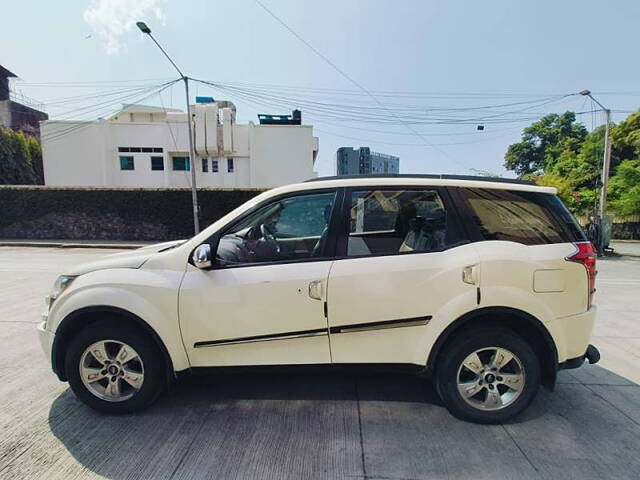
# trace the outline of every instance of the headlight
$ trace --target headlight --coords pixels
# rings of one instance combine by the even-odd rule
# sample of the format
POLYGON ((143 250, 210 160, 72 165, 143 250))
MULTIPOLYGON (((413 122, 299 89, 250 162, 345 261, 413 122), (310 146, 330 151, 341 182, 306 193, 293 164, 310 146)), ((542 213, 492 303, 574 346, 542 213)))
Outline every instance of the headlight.
POLYGON ((66 289, 73 281, 77 276, 68 276, 62 275, 57 278, 47 299, 48 306, 51 307, 51 306, 58 296, 62 294, 66 289))

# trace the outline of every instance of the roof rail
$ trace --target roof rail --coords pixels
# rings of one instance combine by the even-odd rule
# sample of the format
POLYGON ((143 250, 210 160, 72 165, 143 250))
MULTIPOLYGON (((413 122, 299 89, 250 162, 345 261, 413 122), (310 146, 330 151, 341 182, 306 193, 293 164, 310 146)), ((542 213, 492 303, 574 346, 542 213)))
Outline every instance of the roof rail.
POLYGON ((476 181, 480 181, 500 183, 522 184, 529 185, 536 185, 534 182, 526 180, 504 178, 498 177, 477 176, 467 175, 441 174, 371 174, 369 175, 349 175, 333 176, 319 177, 306 180, 305 183, 310 182, 349 179, 365 179, 378 178, 389 179, 394 178, 439 179, 463 180, 476 181))

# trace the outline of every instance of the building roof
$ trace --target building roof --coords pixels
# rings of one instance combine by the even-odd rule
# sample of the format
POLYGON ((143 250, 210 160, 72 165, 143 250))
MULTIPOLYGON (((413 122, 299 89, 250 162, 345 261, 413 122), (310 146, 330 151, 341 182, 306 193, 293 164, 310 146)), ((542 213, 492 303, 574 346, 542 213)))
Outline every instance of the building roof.
POLYGON ((17 75, 13 73, 7 69, 0 65, 0 78, 17 78, 17 75))
POLYGON ((182 110, 173 108, 164 108, 155 106, 134 104, 123 104, 122 110, 114 115, 115 116, 121 113, 154 113, 177 112, 183 112, 182 110))

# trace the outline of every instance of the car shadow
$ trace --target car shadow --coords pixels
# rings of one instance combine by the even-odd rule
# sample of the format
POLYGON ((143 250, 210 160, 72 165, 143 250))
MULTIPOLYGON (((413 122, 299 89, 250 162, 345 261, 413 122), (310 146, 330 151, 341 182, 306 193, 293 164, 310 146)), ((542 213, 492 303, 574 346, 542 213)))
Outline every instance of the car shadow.
MULTIPOLYGON (((448 414, 428 379, 409 374, 369 372, 343 373, 263 373, 241 372, 232 374, 223 373, 193 376, 182 380, 152 407, 140 413, 123 415, 106 415, 93 411, 80 402, 69 389, 55 399, 49 413, 49 426, 54 435, 83 467, 104 477, 113 479, 136 478, 170 478, 181 468, 180 478, 225 477, 222 473, 235 456, 246 457, 245 448, 269 450, 285 438, 285 451, 278 447, 278 454, 284 457, 312 455, 310 449, 330 449, 343 440, 354 447, 343 446, 332 454, 357 459, 357 466, 362 462, 362 424, 390 421, 397 427, 423 431, 426 436, 435 423, 442 435, 442 429, 468 427, 448 414), (210 469, 205 475, 196 468, 191 472, 191 464, 210 469), (361 418, 361 405, 366 405, 368 413, 361 418), (306 446, 310 439, 317 443, 313 448, 306 446)), ((549 414, 549 398, 556 394, 541 394, 527 411, 512 424, 535 424, 538 418, 549 414)), ((599 369, 597 381, 621 382, 615 374, 594 365, 589 369, 599 369)), ((578 378, 563 374, 559 387, 582 384, 578 378)), ((403 442, 391 428, 382 440, 394 443, 403 442)))

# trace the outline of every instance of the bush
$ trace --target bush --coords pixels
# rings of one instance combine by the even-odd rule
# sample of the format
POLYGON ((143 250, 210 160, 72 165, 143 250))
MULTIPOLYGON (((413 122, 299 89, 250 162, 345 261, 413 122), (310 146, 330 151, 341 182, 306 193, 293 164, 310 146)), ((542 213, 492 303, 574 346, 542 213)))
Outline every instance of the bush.
POLYGON ((27 136, 22 132, 0 127, 0 184, 21 185, 25 185, 43 183, 42 158, 40 144, 35 138, 27 136))

